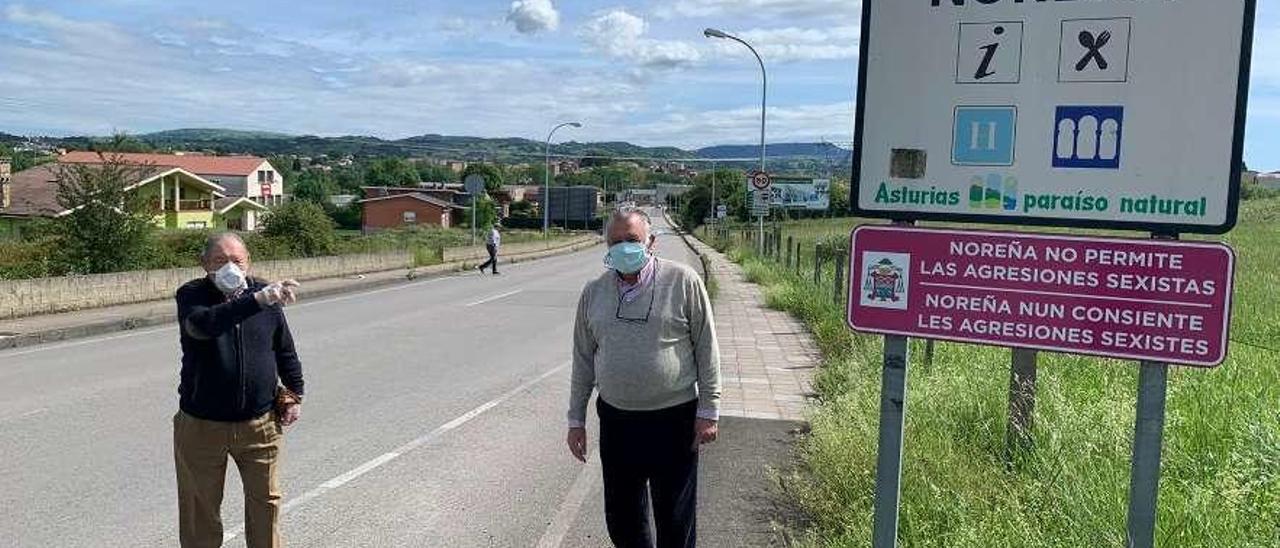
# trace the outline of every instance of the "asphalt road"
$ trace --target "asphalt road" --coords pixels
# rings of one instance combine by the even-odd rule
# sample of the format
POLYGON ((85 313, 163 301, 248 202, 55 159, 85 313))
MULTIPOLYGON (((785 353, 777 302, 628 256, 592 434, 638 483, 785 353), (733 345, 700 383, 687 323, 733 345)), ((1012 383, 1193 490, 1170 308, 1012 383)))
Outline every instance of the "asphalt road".
MULTIPOLYGON (((292 546, 604 546, 597 462, 585 467, 569 458, 563 442, 572 320, 580 287, 602 271, 603 246, 584 252, 506 267, 501 277, 471 273, 301 304, 287 310, 307 375, 308 392, 302 420, 288 431, 282 476, 285 497, 284 534, 292 546)), ((0 517, 0 547, 176 546, 176 511, 171 422, 177 405, 178 335, 175 326, 0 353, 0 517)), ((242 504, 237 471, 230 465, 223 514, 231 546, 241 545, 242 504)), ((686 247, 675 236, 660 236, 660 255, 696 263, 686 247)))

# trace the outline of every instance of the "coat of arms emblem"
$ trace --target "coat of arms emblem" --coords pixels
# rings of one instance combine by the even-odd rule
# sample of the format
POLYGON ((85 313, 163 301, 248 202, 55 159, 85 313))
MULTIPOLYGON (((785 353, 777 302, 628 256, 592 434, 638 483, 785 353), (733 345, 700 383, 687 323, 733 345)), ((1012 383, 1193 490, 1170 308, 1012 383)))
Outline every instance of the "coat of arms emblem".
POLYGON ((895 303, 900 301, 905 288, 905 283, 902 268, 894 264, 892 260, 886 257, 868 267, 867 275, 864 279, 864 289, 867 293, 867 299, 873 302, 890 302, 895 303))

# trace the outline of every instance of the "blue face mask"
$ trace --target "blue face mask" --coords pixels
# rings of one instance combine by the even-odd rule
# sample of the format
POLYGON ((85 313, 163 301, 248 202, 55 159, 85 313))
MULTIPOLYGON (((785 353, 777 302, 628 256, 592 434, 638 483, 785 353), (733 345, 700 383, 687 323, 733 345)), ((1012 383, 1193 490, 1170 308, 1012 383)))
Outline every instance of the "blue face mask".
POLYGON ((647 263, 649 258, 648 250, 644 245, 633 242, 623 242, 611 246, 605 259, 605 265, 623 274, 634 274, 642 270, 647 263))

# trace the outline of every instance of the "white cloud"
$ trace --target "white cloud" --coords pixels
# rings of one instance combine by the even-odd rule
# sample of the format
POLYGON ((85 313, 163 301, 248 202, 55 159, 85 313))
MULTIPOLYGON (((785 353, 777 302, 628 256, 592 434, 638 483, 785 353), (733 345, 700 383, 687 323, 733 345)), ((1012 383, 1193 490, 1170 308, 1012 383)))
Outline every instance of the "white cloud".
POLYGON ((583 25, 578 35, 592 48, 614 58, 627 60, 646 68, 670 69, 690 65, 702 60, 702 52, 690 42, 646 38, 648 23, 642 18, 621 9, 615 9, 598 15, 583 25))
POLYGON ((395 88, 402 88, 427 84, 443 76, 446 71, 437 66, 402 60, 394 60, 381 63, 374 69, 375 82, 395 88))
POLYGON ((513 0, 508 13, 507 20, 513 23, 517 31, 523 34, 535 34, 539 32, 557 30, 559 26, 560 16, 551 0, 513 0))
POLYGON ((684 16, 691 17, 726 16, 765 18, 784 17, 795 18, 822 17, 846 21, 856 20, 860 16, 861 2, 856 0, 673 0, 655 10, 659 16, 667 18, 684 16))
MULTIPOLYGON (((691 148, 727 143, 750 144, 759 143, 760 113, 758 106, 724 110, 689 111, 681 110, 668 113, 654 121, 631 128, 635 142, 650 144, 667 144, 691 148)), ((846 102, 770 107, 767 112, 767 143, 786 142, 851 141, 853 137, 854 102, 846 102)))
MULTIPOLYGON (((767 62, 809 61, 816 60, 852 59, 858 57, 860 28, 856 26, 844 26, 841 27, 804 29, 793 27, 774 29, 758 29, 743 31, 736 35, 752 44, 767 62)), ((741 45, 718 41, 717 50, 722 54, 741 54, 741 45)))
POLYGON ((5 18, 14 25, 37 29, 48 34, 51 39, 65 47, 86 50, 117 47, 133 41, 129 34, 106 23, 80 21, 69 19, 50 11, 34 10, 19 4, 8 6, 4 12, 5 18))

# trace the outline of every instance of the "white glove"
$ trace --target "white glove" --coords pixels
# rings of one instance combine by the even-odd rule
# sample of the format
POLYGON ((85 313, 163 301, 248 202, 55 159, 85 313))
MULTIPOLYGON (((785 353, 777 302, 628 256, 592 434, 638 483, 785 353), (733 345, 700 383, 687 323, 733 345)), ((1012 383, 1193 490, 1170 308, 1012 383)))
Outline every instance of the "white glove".
POLYGON ((265 307, 290 305, 297 302, 296 288, 300 287, 299 283, 293 280, 284 280, 282 281, 273 283, 267 286, 255 294, 255 298, 260 305, 265 307))

